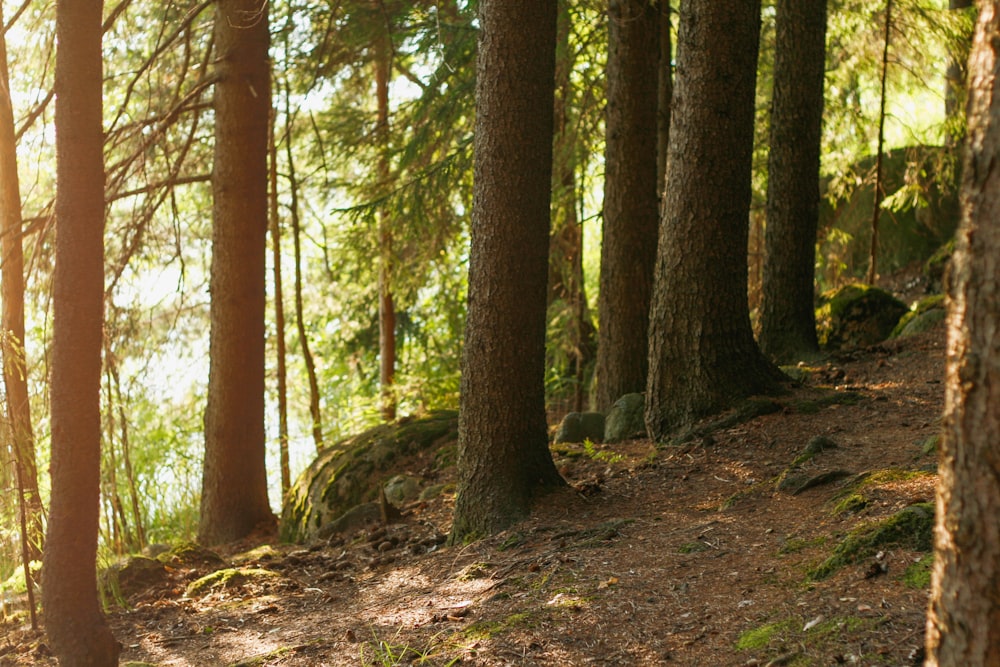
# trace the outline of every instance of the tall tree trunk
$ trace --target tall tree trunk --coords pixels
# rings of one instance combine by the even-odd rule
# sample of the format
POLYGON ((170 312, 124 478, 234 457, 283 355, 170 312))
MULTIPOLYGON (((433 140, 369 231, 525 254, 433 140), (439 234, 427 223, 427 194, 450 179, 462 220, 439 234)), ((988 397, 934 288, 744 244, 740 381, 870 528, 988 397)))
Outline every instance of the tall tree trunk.
POLYGON ((529 514, 532 500, 542 491, 564 483, 554 465, 548 447, 544 389, 545 330, 554 100, 554 62, 557 3, 553 0, 483 0, 479 6, 480 27, 476 91, 477 106, 474 152, 474 184, 469 277, 469 294, 459 418, 458 492, 451 537, 453 543, 501 530, 529 514))
MULTIPOLYGON (((392 288, 393 260, 393 237, 390 213, 383 205, 378 212, 378 231, 379 263, 378 267, 379 339, 381 410, 383 421, 390 422, 396 419, 397 402, 395 391, 396 345, 396 315, 392 288)), ((377 113, 376 130, 378 158, 377 163, 378 188, 388 192, 390 186, 389 143, 389 81, 392 54, 390 38, 387 28, 378 30, 374 44, 374 55, 377 113)), ((380 9, 382 4, 381 0, 373 0, 380 9)))
POLYGON ((779 0, 777 4, 774 79, 770 129, 765 241, 766 247, 761 303, 759 343, 762 351, 778 361, 787 362, 818 352, 814 305, 815 252, 820 194, 819 173, 824 89, 826 20, 827 0, 779 0))
POLYGON ((58 0, 56 8, 57 57, 55 69, 57 148, 56 242, 53 293, 53 329, 50 400, 51 418, 51 496, 42 574, 45 618, 49 644, 62 666, 117 666, 120 647, 111 632, 100 609, 97 591, 96 562, 99 506, 101 425, 100 391, 103 309, 103 278, 104 182, 102 114, 102 64, 101 43, 102 3, 89 0, 58 0))
MULTIPOLYGON (((965 111, 967 67, 967 53, 955 58, 954 54, 950 59, 946 72, 945 106, 946 138, 947 144, 953 146, 959 145, 962 141, 962 134, 959 128, 964 127, 963 119, 965 111)), ((973 0, 949 0, 949 10, 956 11, 966 10, 973 6, 973 0)))
POLYGON ((886 91, 889 61, 888 57, 890 49, 893 0, 886 0, 882 62, 880 83, 881 87, 878 127, 875 182, 870 244, 869 265, 866 282, 874 285, 878 277, 877 268, 877 259, 879 244, 879 223, 884 195, 883 172, 884 130, 886 114, 886 91))
POLYGON ((747 299, 747 250, 755 96, 755 83, 760 20, 760 0, 688 0, 682 4, 678 42, 678 68, 670 134, 665 210, 661 222, 650 321, 649 378, 647 386, 646 424, 651 437, 659 439, 701 417, 717 412, 748 395, 778 391, 781 374, 758 350, 751 331, 747 299))
POLYGON ((609 9, 609 49, 607 69, 607 90, 604 218, 599 300, 599 342, 597 365, 597 410, 605 411, 624 394, 644 391, 647 377, 649 312, 657 245, 659 211, 657 173, 657 149, 659 137, 660 60, 659 43, 661 27, 660 9, 645 0, 612 0, 609 9))
POLYGON ((294 270, 294 294, 296 326, 309 384, 309 405, 312 422, 312 433, 317 452, 321 452, 324 447, 323 424, 319 390, 314 358, 311 351, 308 333, 306 329, 303 299, 303 286, 301 244, 301 226, 298 197, 299 187, 296 174, 294 157, 291 145, 291 129, 292 119, 289 84, 286 80, 285 91, 285 111, 287 127, 285 141, 290 197, 290 215, 292 227, 294 270))
POLYGON ((1000 342, 995 329, 1000 313, 1000 279, 996 262, 1000 254, 1000 173, 995 166, 1000 158, 1000 64, 995 45, 1000 36, 1000 2, 982 2, 970 62, 968 145, 961 194, 962 220, 956 243, 949 288, 949 299, 945 421, 940 453, 935 536, 935 561, 927 626, 927 665, 995 666, 1000 660, 1000 523, 1000 406, 996 397, 1000 380, 1000 342))
POLYGON ((210 284, 211 296, 210 366, 205 424, 205 447, 199 539, 204 544, 217 544, 242 538, 259 526, 272 527, 274 520, 268 501, 265 459, 264 406, 265 326, 265 255, 267 224, 267 152, 270 99, 267 5, 255 0, 219 0, 214 25, 214 36, 218 52, 215 91, 215 146, 213 176, 213 247, 210 284))
MULTIPOLYGON (((275 318, 277 393, 279 420, 279 452, 282 498, 290 488, 289 433, 288 428, 286 351, 281 248, 281 228, 278 203, 277 146, 275 125, 277 113, 272 104, 269 122, 269 213, 272 244, 272 256, 274 291, 274 310, 275 318)), ((286 139, 290 140, 290 133, 286 133, 286 139)))
POLYGON ((570 362, 566 370, 572 379, 574 411, 583 411, 585 368, 593 360, 595 330, 590 318, 585 289, 583 267, 583 231, 577 212, 579 200, 576 175, 580 146, 573 106, 574 87, 571 76, 574 65, 573 46, 571 42, 572 22, 568 3, 561 3, 557 20, 557 39, 555 84, 552 230, 549 251, 548 306, 564 309, 569 330, 557 334, 558 340, 554 342, 568 348, 570 362))
MULTIPOLYGON (((24 292, 24 261, 22 241, 22 223, 13 111, 9 88, 9 79, 5 36, 0 35, 0 232, 0 299, 2 303, 2 330, 3 376, 6 393, 6 409, 15 471, 21 482, 26 515, 27 533, 22 537, 26 542, 30 561, 41 558, 42 538, 42 507, 39 492, 34 440, 27 383, 28 374, 25 353, 24 292)), ((3 15, 0 8, 0 24, 3 15)))
POLYGON ((669 137, 670 116, 673 91, 672 40, 671 34, 672 28, 670 0, 659 0, 658 4, 660 15, 658 83, 657 120, 657 176, 656 183, 658 202, 662 211, 669 137))

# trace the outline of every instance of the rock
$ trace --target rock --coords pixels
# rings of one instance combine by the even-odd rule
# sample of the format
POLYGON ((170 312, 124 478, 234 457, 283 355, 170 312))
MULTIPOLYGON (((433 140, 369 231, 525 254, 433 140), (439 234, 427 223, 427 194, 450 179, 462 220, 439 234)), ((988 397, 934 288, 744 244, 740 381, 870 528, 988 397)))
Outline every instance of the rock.
POLYGON ((644 418, 645 400, 644 395, 640 393, 625 394, 615 402, 608 413, 605 423, 604 443, 616 443, 628 439, 646 437, 646 430, 644 418))
POLYGON ((390 502, 398 506, 418 498, 421 490, 421 482, 418 478, 408 475, 401 474, 393 477, 384 485, 385 498, 390 502))
POLYGON ((937 294, 920 300, 915 306, 901 318, 893 330, 891 337, 903 337, 917 334, 931 329, 946 318, 947 314, 944 294, 937 294))
POLYGON ((909 310, 904 304, 884 290, 863 284, 851 284, 823 296, 825 303, 816 311, 816 316, 820 345, 826 349, 846 349, 870 346, 888 338, 899 320, 909 310))
POLYGON ((117 563, 102 571, 100 578, 101 589, 108 598, 124 602, 133 596, 167 580, 168 575, 163 563, 157 560, 143 556, 133 556, 121 563, 117 563))
MULTIPOLYGON (((457 440, 457 412, 440 410, 420 419, 409 419, 393 424, 382 425, 325 448, 295 482, 285 498, 281 518, 281 540, 288 542, 305 542, 318 537, 319 532, 357 506, 377 499, 382 482, 387 478, 406 469, 407 461, 427 451, 446 450, 457 440)), ((434 463, 436 470, 454 458, 447 456, 434 463)))
POLYGON ((324 525, 316 532, 315 537, 322 539, 326 539, 336 534, 353 532, 368 525, 380 522, 382 512, 379 502, 369 502, 354 507, 336 519, 324 525))
POLYGON ((583 413, 571 412, 566 415, 562 421, 555 436, 554 443, 581 443, 588 439, 594 443, 604 442, 605 432, 605 418, 603 414, 598 412, 587 412, 583 413))

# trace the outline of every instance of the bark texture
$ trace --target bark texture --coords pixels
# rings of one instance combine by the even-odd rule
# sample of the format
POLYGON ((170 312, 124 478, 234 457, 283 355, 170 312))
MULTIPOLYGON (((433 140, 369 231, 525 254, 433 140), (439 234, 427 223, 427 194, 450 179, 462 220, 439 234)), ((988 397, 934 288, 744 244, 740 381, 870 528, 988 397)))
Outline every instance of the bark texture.
POLYGON ((604 212, 599 301, 599 336, 596 409, 604 412, 623 394, 644 391, 647 377, 649 308, 656 254, 659 214, 657 172, 659 74, 661 17, 658 6, 645 0, 612 0, 609 7, 609 49, 607 69, 607 95, 604 212))
POLYGON ((665 210, 660 226, 654 288, 650 316, 646 424, 651 436, 658 439, 698 418, 722 410, 746 395, 778 391, 780 372, 759 352, 751 331, 747 300, 747 247, 756 68, 761 4, 756 0, 688 0, 681 7, 675 87, 669 143, 665 210))
POLYGON ((268 502, 265 462, 264 408, 265 292, 265 254, 267 223, 267 148, 270 99, 267 6, 255 0, 219 0, 214 26, 215 41, 219 56, 216 63, 215 106, 215 148, 213 174, 213 251, 210 284, 211 300, 210 369, 205 425, 206 449, 203 476, 199 541, 210 545, 243 538, 259 525, 275 521, 268 502))
POLYGON ((968 152, 964 168, 961 196, 962 220, 956 243, 949 293, 945 424, 941 444, 935 538, 936 553, 927 626, 927 665, 1000 665, 1000 497, 1000 331, 996 325, 1000 312, 1000 222, 1000 66, 996 45, 1000 37, 1000 2, 983 2, 970 61, 968 152))
POLYGON ((556 32, 556 0, 483 0, 479 10, 481 28, 477 66, 477 110, 474 151, 474 194, 469 279, 469 296, 459 418, 459 483, 451 541, 457 542, 503 529, 528 515, 533 498, 545 488, 563 484, 548 451, 544 390, 545 327, 554 92, 554 56, 556 32))
POLYGON ((46 630, 51 648, 62 666, 116 666, 120 647, 107 625, 98 602, 96 567, 99 506, 101 426, 100 393, 104 279, 103 257, 104 201, 101 28, 102 3, 83 0, 60 0, 57 4, 56 34, 58 47, 55 72, 57 152, 56 247, 53 293, 53 334, 51 368, 51 497, 42 575, 46 630))
POLYGON ((788 362, 818 352, 814 305, 815 250, 820 192, 819 178, 822 119, 824 95, 825 45, 827 0, 777 0, 774 84, 771 114, 765 237, 766 257, 763 276, 759 344, 764 353, 781 362, 788 362))

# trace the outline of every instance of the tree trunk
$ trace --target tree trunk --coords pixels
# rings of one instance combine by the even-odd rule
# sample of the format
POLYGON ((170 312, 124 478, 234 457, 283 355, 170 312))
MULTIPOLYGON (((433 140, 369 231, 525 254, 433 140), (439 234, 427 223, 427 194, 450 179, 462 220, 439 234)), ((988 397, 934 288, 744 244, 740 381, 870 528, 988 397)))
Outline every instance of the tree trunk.
POLYGON ((662 439, 675 429, 723 409, 749 394, 778 391, 781 374, 758 350, 750 326, 747 299, 747 249, 756 70, 760 9, 759 0, 691 0, 682 3, 678 44, 678 64, 670 136, 665 210, 661 221, 649 334, 650 341, 646 420, 651 438, 662 439))
POLYGON ((205 424, 206 445, 198 541, 207 545, 239 540, 261 525, 271 526, 275 521, 268 502, 265 462, 264 408, 265 290, 265 254, 267 223, 267 152, 270 99, 267 5, 254 0, 219 0, 213 31, 219 55, 216 64, 218 79, 215 85, 215 146, 213 176, 213 249, 210 284, 211 300, 210 366, 205 424))
MULTIPOLYGON (((379 250, 378 296, 379 310, 380 406, 383 421, 392 422, 396 419, 397 402, 394 388, 396 360, 396 315, 392 288, 393 260, 393 237, 390 213, 384 206, 378 210, 379 230, 378 246, 379 250)), ((391 178, 389 160, 389 81, 392 51, 391 36, 386 30, 378 29, 373 48, 375 69, 377 115, 376 128, 378 158, 377 163, 378 188, 384 193, 388 192, 391 178)), ((377 6, 381 0, 374 0, 377 6)))
POLYGON ((820 193, 819 177, 825 65, 825 45, 827 0, 779 0, 777 6, 774 81, 770 129, 765 241, 766 253, 762 289, 759 342, 762 351, 776 360, 787 362, 818 352, 814 305, 815 251, 820 193))
MULTIPOLYGON (((6 408, 14 465, 20 477, 26 514, 27 533, 22 538, 26 540, 30 561, 41 558, 42 538, 42 508, 39 492, 34 440, 27 383, 28 374, 25 353, 24 294, 24 259, 22 243, 22 222, 13 110, 9 90, 9 78, 5 37, 0 34, 0 231, 0 271, 0 299, 2 303, 2 336, 3 376, 6 393, 6 408)), ((0 466, 6 467, 6 460, 0 466)))
POLYGON ((104 185, 102 107, 101 1, 58 0, 56 30, 58 46, 55 71, 57 148, 56 249, 53 290, 53 329, 50 400, 51 418, 51 496, 42 574, 45 622, 51 648, 62 666, 117 666, 120 647, 107 625, 100 608, 97 593, 96 560, 99 508, 101 423, 100 394, 103 311, 103 276, 104 185))
POLYGON ((477 107, 474 153, 474 194, 469 277, 469 298, 460 404, 458 490, 451 539, 452 543, 499 531, 528 515, 533 498, 542 490, 563 484, 548 450, 544 389, 545 330, 553 125, 556 0, 485 0, 479 6, 480 27, 476 91, 477 107))
MULTIPOLYGON (((281 243, 281 227, 278 203, 278 187, 277 166, 276 109, 272 106, 269 121, 269 143, 268 147, 269 161, 269 224, 272 242, 272 256, 274 291, 274 305, 276 352, 276 385, 279 419, 279 454, 282 498, 289 491, 291 482, 290 476, 288 416, 287 403, 287 379, 284 302, 283 294, 281 243)), ((290 140, 290 133, 286 132, 286 140, 290 140)))
POLYGON ((549 249, 548 306, 551 318, 558 317, 567 323, 566 330, 557 333, 548 345, 564 353, 547 362, 565 373, 572 387, 572 410, 583 411, 585 372, 595 353, 595 330, 589 314, 584 281, 583 262, 583 231, 577 211, 579 196, 576 173, 580 138, 576 129, 578 120, 573 108, 574 85, 572 80, 575 58, 571 40, 572 18, 568 2, 560 5, 557 21, 557 40, 555 86, 552 226, 549 249))
POLYGON ((975 666, 1000 664, 1000 526, 996 519, 1000 511, 1000 414, 995 390, 1000 384, 1000 344, 995 331, 1000 312, 1000 288, 996 262, 1000 252, 1000 224, 996 215, 1000 204, 1000 174, 995 166, 1000 156, 1000 64, 994 44, 1000 37, 1000 2, 983 2, 970 60, 968 147, 961 194, 962 220, 957 238, 949 289, 949 300, 945 419, 940 455, 935 537, 935 561, 927 626, 927 665, 952 665, 975 666))
POLYGON ((659 208, 657 176, 658 116, 660 73, 659 41, 661 26, 660 9, 646 0, 612 0, 609 9, 609 48, 607 74, 606 145, 603 236, 599 300, 599 343, 597 365, 597 410, 605 411, 624 394, 644 391, 647 377, 649 312, 657 245, 659 208))
MULTIPOLYGON (((945 106, 946 143, 950 146, 960 145, 963 139, 961 129, 965 125, 963 121, 966 105, 967 53, 964 57, 950 57, 946 73, 945 106)), ((973 6, 973 0, 949 0, 949 10, 965 10, 973 6)))
POLYGON ((669 141, 669 131, 673 90, 672 41, 671 32, 672 28, 670 0, 659 0, 660 24, 658 81, 657 124, 657 172, 656 185, 659 210, 662 211, 664 189, 665 185, 666 163, 669 141))
MULTIPOLYGON (((302 288, 301 225, 298 198, 299 185, 296 174, 294 157, 291 145, 291 130, 287 129, 285 140, 290 199, 290 213, 292 228, 294 271, 294 296, 297 333, 309 384, 309 405, 312 422, 312 433, 317 452, 323 451, 324 443, 322 415, 318 383, 314 359, 311 351, 307 329, 305 325, 302 288)), ((285 108, 286 122, 290 127, 292 120, 289 85, 286 80, 285 91, 285 108)))

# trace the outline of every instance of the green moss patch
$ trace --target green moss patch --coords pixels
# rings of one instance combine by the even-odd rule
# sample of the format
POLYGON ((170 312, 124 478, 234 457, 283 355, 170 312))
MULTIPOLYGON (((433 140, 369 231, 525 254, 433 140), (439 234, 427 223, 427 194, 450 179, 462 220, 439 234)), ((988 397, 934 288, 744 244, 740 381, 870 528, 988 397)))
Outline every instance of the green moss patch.
POLYGON ((811 580, 820 580, 828 577, 840 568, 873 556, 879 551, 887 547, 899 547, 919 551, 930 551, 932 547, 932 536, 934 517, 934 506, 930 503, 918 503, 904 509, 892 516, 882 520, 866 524, 849 533, 838 545, 830 557, 808 574, 811 580))
POLYGON ((920 558, 918 561, 908 566, 903 575, 901 580, 907 587, 918 590, 924 590, 929 589, 931 581, 931 576, 934 559, 933 553, 928 553, 920 558))
POLYGON ((741 634, 736 643, 737 650, 758 650, 767 648, 775 643, 788 641, 793 635, 796 629, 801 626, 801 621, 797 618, 790 618, 775 622, 766 624, 746 631, 741 634))
POLYGON ((212 590, 226 589, 227 590, 239 588, 252 581, 266 581, 281 577, 278 573, 268 570, 256 568, 242 569, 228 568, 213 572, 190 583, 186 588, 185 596, 189 598, 200 596, 212 590))

